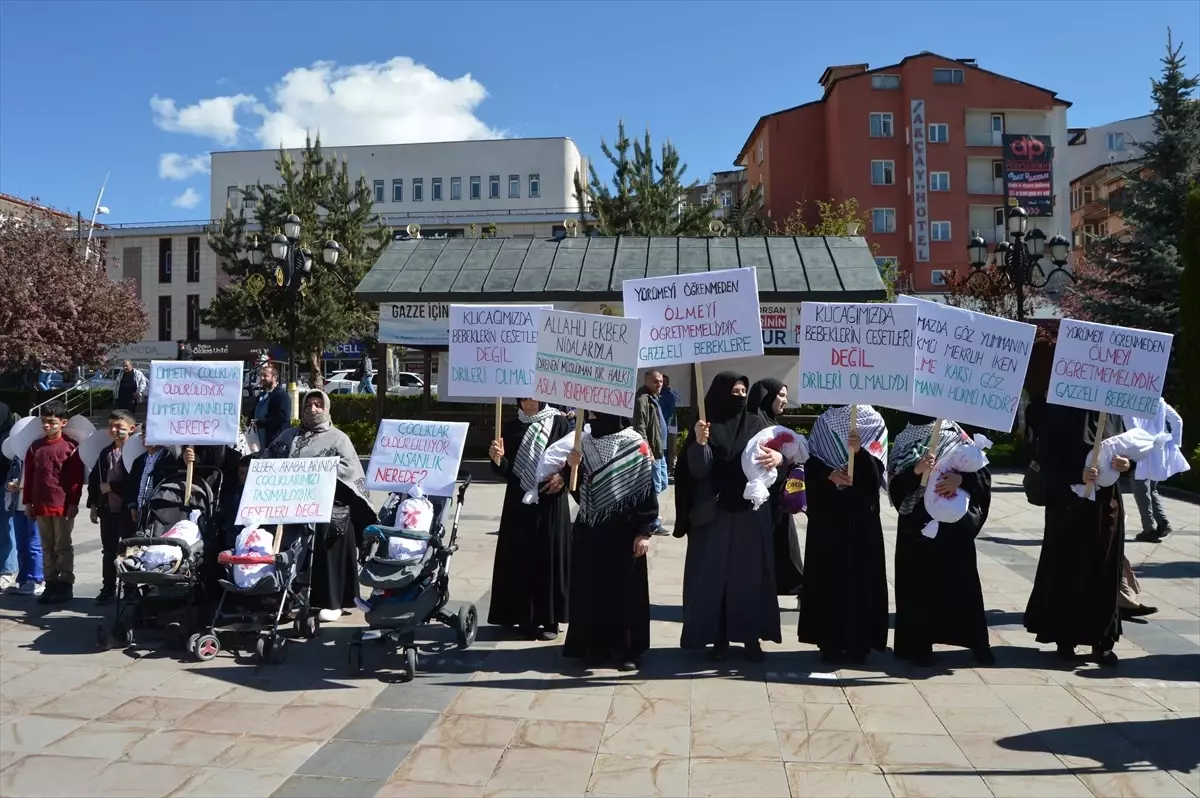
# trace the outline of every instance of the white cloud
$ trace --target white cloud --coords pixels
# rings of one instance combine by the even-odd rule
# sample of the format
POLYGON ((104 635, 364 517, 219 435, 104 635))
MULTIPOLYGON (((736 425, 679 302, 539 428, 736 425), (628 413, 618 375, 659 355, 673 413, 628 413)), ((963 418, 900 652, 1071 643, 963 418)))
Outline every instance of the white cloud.
POLYGON ((196 174, 208 173, 210 169, 210 157, 206 154, 187 156, 177 153, 165 153, 159 156, 158 173, 160 178, 170 180, 185 180, 196 174))
POLYGON ((178 108, 172 98, 162 98, 156 95, 149 100, 153 112, 155 125, 165 131, 189 134, 212 139, 224 145, 233 145, 237 143, 239 125, 234 115, 240 107, 253 104, 256 100, 252 95, 239 94, 201 100, 193 105, 178 108))
POLYGON ((183 193, 173 199, 171 204, 176 207, 188 209, 194 208, 199 204, 201 197, 199 193, 189 186, 183 193))

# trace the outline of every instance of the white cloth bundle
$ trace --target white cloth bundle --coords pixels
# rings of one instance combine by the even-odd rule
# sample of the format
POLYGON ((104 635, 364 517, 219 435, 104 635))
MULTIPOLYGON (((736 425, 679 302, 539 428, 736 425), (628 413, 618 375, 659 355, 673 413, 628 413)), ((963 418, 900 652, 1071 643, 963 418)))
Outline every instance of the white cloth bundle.
MULTIPOLYGON (((273 555, 274 540, 272 535, 254 526, 243 529, 236 539, 234 553, 239 556, 250 555, 273 555)), ((264 578, 275 573, 275 565, 262 563, 246 565, 235 564, 232 569, 234 582, 240 588, 244 589, 252 587, 264 578)))
MULTIPOLYGON (((1165 433, 1154 435, 1144 429, 1136 427, 1121 434, 1106 439, 1101 443, 1096 465, 1098 475, 1095 483, 1097 487, 1110 487, 1118 481, 1121 474, 1112 467, 1111 462, 1115 455, 1135 461, 1140 461, 1160 451, 1172 437, 1165 433)), ((1088 492, 1085 484, 1072 485, 1072 490, 1079 496, 1095 501, 1095 491, 1088 492)), ((1091 452, 1089 451, 1084 461, 1081 471, 1091 467, 1091 452)))
POLYGON ((807 439, 803 435, 783 426, 777 425, 762 430, 751 439, 743 451, 741 458, 742 469, 747 478, 747 484, 742 496, 751 502, 753 508, 757 509, 769 499, 769 488, 776 482, 777 472, 774 468, 764 468, 754 461, 762 447, 780 452, 787 463, 805 462, 808 458, 809 452, 807 439))
MULTIPOLYGON (((546 447, 539 461, 536 477, 536 481, 539 486, 552 475, 562 470, 566 465, 567 457, 574 447, 574 431, 546 447)), ((526 492, 522 499, 522 503, 526 505, 538 504, 539 500, 539 492, 537 487, 526 492)), ((590 435, 590 425, 585 425, 583 429, 583 435, 590 435)))
POLYGON ((1156 437, 1166 435, 1167 439, 1161 449, 1157 448, 1137 463, 1134 473, 1134 478, 1140 481, 1163 481, 1191 469, 1181 450, 1183 420, 1173 407, 1161 400, 1154 420, 1131 416, 1125 416, 1126 429, 1139 428, 1156 437))
MULTIPOLYGON (((182 558, 182 554, 179 548, 170 545, 160 544, 147 547, 140 557, 145 570, 156 570, 164 566, 173 571, 182 558)), ((198 522, 200 515, 200 510, 194 510, 189 513, 189 518, 178 522, 161 536, 165 538, 176 538, 180 539, 189 546, 195 546, 201 541, 201 535, 198 522)))
POLYGON ((924 496, 924 505, 932 519, 922 530, 922 534, 929 538, 936 538, 939 523, 955 523, 965 516, 969 508, 969 494, 960 487, 951 497, 943 497, 936 492, 937 482, 949 472, 974 473, 984 468, 989 463, 984 450, 994 445, 991 440, 980 434, 975 434, 972 443, 958 446, 936 463, 928 481, 924 496))
MULTIPOLYGON (((419 489, 414 489, 408 497, 399 503, 396 514, 396 526, 409 531, 418 532, 429 532, 432 527, 434 515, 434 505, 421 494, 419 489)), ((423 553, 428 546, 428 541, 410 539, 398 536, 389 536, 387 558, 392 559, 407 559, 423 553)))

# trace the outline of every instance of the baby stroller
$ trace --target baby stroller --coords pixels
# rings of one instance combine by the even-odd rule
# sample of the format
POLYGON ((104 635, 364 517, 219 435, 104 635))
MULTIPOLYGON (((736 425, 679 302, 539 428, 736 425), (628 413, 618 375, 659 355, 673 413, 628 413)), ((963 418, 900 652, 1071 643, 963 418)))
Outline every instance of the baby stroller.
POLYGON ((416 631, 420 627, 435 620, 455 630, 458 648, 467 648, 474 642, 478 628, 478 610, 472 602, 465 603, 455 612, 448 612, 450 563, 457 548, 458 518, 471 479, 470 475, 458 485, 457 500, 443 497, 428 497, 434 508, 432 524, 428 533, 404 529, 397 525, 396 513, 403 496, 394 493, 379 513, 381 524, 368 527, 364 534, 364 549, 359 577, 360 585, 387 591, 364 616, 369 629, 357 633, 350 645, 348 669, 351 676, 357 676, 363 670, 363 641, 377 640, 394 649, 403 651, 405 681, 414 679, 417 664, 416 631), (399 538, 405 544, 389 552, 391 538, 399 538), (448 539, 445 532, 452 505, 453 513, 448 539), (387 555, 402 552, 402 556, 392 559, 387 555))
POLYGON ((216 468, 193 466, 191 495, 184 501, 187 476, 184 470, 167 476, 154 488, 142 506, 135 537, 123 539, 118 543, 117 586, 113 623, 110 630, 102 624, 95 631, 99 648, 107 649, 113 641, 122 646, 134 645, 134 629, 160 629, 170 645, 181 645, 199 624, 200 604, 197 600, 197 593, 205 593, 205 547, 212 542, 217 529, 218 501, 222 486, 222 473, 216 468), (164 536, 174 525, 193 517, 200 533, 199 540, 164 536))
POLYGON ((311 569, 316 530, 314 525, 285 525, 280 534, 277 554, 237 554, 233 551, 222 551, 217 562, 228 571, 218 582, 222 592, 207 632, 191 636, 187 650, 199 661, 211 661, 225 648, 236 652, 238 641, 254 637, 254 653, 260 662, 279 664, 286 659, 288 638, 280 631, 280 624, 292 618, 295 633, 302 638, 315 638, 319 633, 319 618, 310 606, 310 588, 305 578, 311 569), (259 566, 254 576, 248 576, 248 570, 259 566))

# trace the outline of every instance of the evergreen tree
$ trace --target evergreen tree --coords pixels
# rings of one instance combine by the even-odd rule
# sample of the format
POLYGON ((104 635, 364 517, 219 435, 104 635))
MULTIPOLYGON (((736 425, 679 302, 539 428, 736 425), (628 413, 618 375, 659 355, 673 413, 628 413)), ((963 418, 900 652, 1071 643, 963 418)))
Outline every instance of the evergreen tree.
POLYGON ((586 185, 578 172, 574 175, 575 195, 582 214, 592 214, 596 221, 589 228, 602 235, 662 236, 704 236, 709 234, 708 228, 715 205, 692 206, 686 202, 687 193, 696 183, 686 185, 682 182, 687 169, 670 140, 662 146, 660 158, 656 159, 648 129, 641 142, 628 139, 621 121, 615 143, 611 148, 602 138, 601 150, 613 167, 612 187, 606 186, 600 179, 594 167, 589 165, 589 179, 586 185))
POLYGON ((296 303, 296 362, 309 362, 314 382, 321 373, 321 352, 328 347, 352 339, 369 340, 376 334, 377 322, 373 307, 354 298, 354 289, 392 239, 392 232, 373 211, 373 195, 365 177, 350 180, 345 159, 326 157, 318 140, 308 140, 296 160, 281 147, 276 163, 281 185, 257 185, 243 189, 242 209, 236 215, 229 207, 217 230, 210 233, 209 244, 217 254, 220 267, 230 279, 200 316, 206 324, 267 341, 288 343, 292 303, 296 303), (301 219, 301 245, 312 250, 312 267, 299 293, 291 293, 277 283, 277 264, 268 254, 260 268, 252 265, 249 252, 254 245, 267 246, 292 212, 301 219), (332 238, 346 249, 334 266, 324 263, 323 244, 332 238), (246 219, 246 203, 255 204, 256 231, 246 219), (251 279, 255 273, 266 279, 251 279))
POLYGON ((1177 333, 1180 327, 1180 282, 1183 270, 1179 250, 1188 191, 1200 175, 1200 103, 1191 96, 1200 83, 1200 78, 1185 75, 1185 60, 1169 35, 1161 79, 1152 81, 1151 95, 1155 105, 1154 140, 1137 143, 1141 150, 1141 168, 1127 180, 1128 201, 1122 212, 1129 231, 1089 245, 1088 259, 1107 266, 1097 275, 1080 275, 1077 283, 1070 289, 1090 318, 1105 323, 1177 333), (1112 281, 1128 290, 1104 291, 1112 281))
MULTIPOLYGON (((1181 373, 1189 375, 1191 379, 1180 381, 1178 403, 1181 414, 1189 423, 1184 424, 1186 453, 1190 455, 1200 444, 1200 380, 1193 376, 1200 372, 1200 185, 1193 185, 1188 195, 1186 215, 1182 239, 1183 274, 1180 287, 1182 325, 1179 335, 1174 342, 1174 358, 1181 373)), ((1200 468, 1200 463, 1193 462, 1193 468, 1200 468)))

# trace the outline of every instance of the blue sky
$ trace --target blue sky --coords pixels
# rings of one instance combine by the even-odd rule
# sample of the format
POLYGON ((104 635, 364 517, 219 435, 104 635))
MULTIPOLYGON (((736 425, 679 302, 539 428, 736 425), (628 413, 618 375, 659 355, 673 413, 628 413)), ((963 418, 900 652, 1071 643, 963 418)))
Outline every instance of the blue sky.
POLYGON ((611 138, 621 117, 635 133, 648 125, 656 138, 671 137, 696 178, 729 166, 758 116, 820 97, 816 80, 827 65, 865 62, 878 67, 926 49, 951 57, 975 57, 981 67, 1054 90, 1074 104, 1067 117, 1072 127, 1097 124, 1149 112, 1149 77, 1158 74, 1168 25, 1184 44, 1191 72, 1200 70, 1200 4, 1193 0, 1039 2, 503 2, 468 3, 248 2, 71 2, 7 0, 0 13, 0 192, 37 197, 59 208, 89 212, 105 173, 112 172, 104 200, 114 222, 196 219, 206 215, 209 188, 202 155, 213 150, 260 147, 262 141, 303 130, 306 119, 317 118, 336 144, 372 143, 357 138, 482 136, 497 130, 511 136, 569 136, 595 160, 601 136, 611 138), (378 88, 399 79, 412 89, 401 95, 378 88), (319 91, 331 81, 338 91, 322 100, 319 91), (361 97, 376 97, 364 112, 361 97), (313 71, 318 60, 335 65, 313 71))

